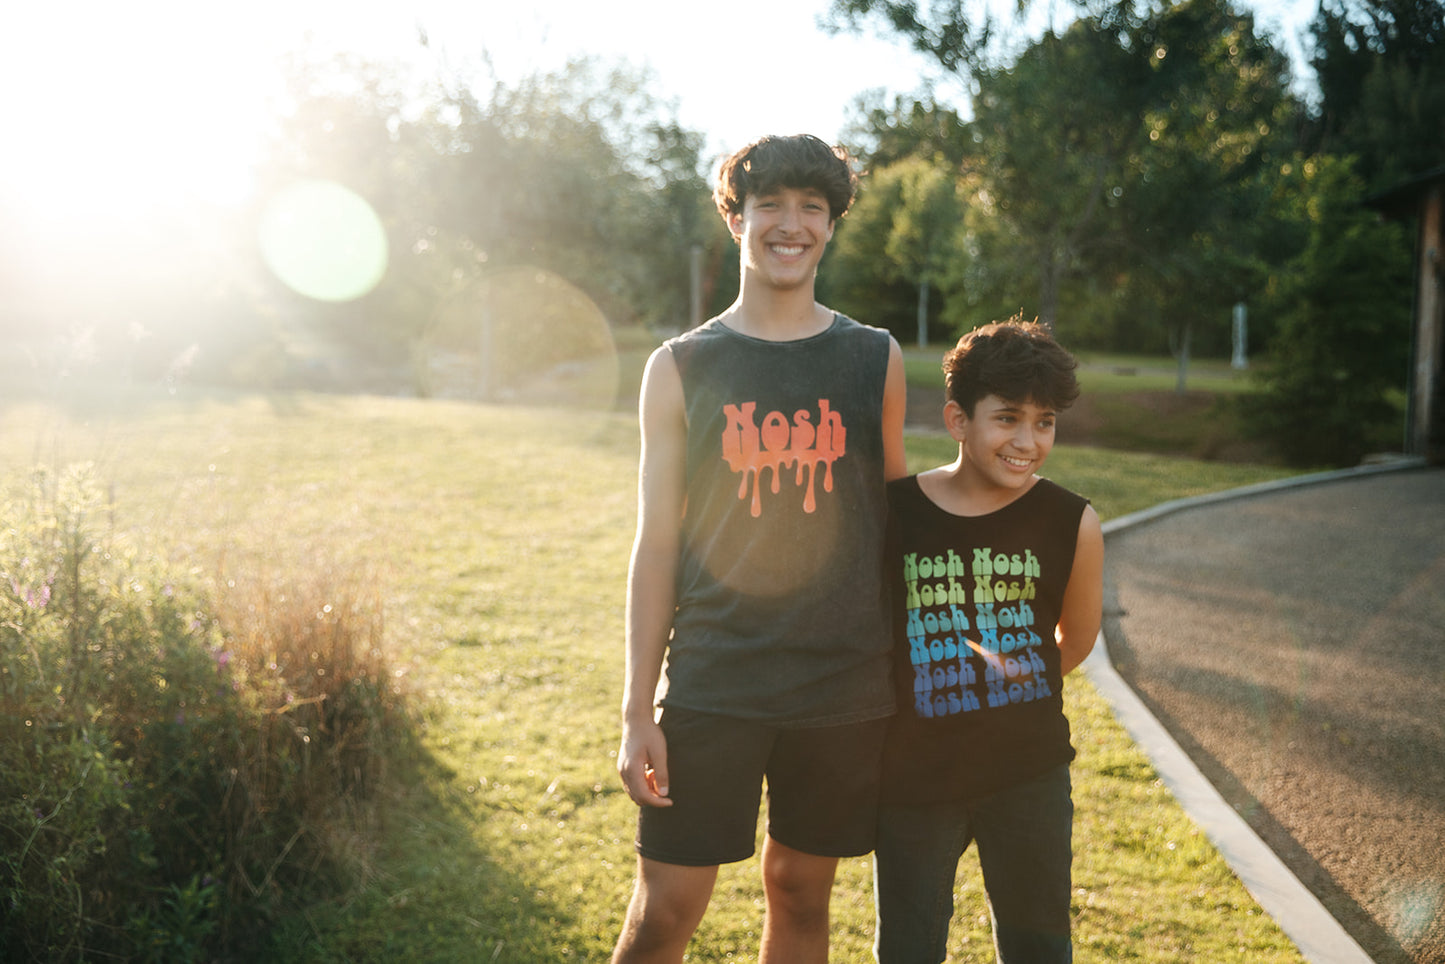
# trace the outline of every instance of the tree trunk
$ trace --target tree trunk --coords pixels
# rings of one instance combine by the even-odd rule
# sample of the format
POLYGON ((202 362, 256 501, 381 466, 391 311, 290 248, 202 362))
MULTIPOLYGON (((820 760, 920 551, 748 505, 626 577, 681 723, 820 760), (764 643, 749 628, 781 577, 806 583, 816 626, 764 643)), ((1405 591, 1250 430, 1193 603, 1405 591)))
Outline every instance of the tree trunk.
POLYGON ((929 286, 928 281, 920 281, 918 287, 917 314, 918 346, 923 348, 928 346, 928 324, 929 286))
POLYGON ((1037 317, 1040 324, 1050 332, 1054 332, 1058 307, 1062 270, 1060 254, 1051 250, 1045 254, 1041 267, 1040 295, 1037 317))
POLYGON ((1176 394, 1184 394, 1187 389, 1187 377, 1190 358, 1190 345, 1192 324, 1186 320, 1179 328, 1175 353, 1177 364, 1176 394))

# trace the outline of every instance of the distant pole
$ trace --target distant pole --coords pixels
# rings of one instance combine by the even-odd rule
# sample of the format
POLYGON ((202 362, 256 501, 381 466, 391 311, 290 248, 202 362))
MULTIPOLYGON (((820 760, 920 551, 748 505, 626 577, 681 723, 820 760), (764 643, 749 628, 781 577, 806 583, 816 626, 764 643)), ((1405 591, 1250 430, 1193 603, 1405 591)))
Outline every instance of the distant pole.
POLYGON ((1233 355, 1231 363, 1231 367, 1236 370, 1244 370, 1248 368, 1247 351, 1247 309, 1244 301, 1238 301, 1233 308, 1233 355))
POLYGON ((1184 394, 1187 389, 1187 380, 1190 358, 1191 324, 1186 322, 1182 330, 1177 358, 1176 394, 1184 394))
POLYGON ((480 313, 479 340, 479 399, 486 401, 492 401, 495 392, 494 377, 494 340, 492 308, 489 297, 482 301, 480 313))
POLYGON ((929 297, 929 285, 927 281, 920 281, 919 286, 917 309, 918 347, 928 347, 928 319, 929 297))
POLYGON ((690 328, 695 328, 701 325, 703 320, 702 287, 703 247, 699 244, 694 244, 691 249, 690 266, 690 328))

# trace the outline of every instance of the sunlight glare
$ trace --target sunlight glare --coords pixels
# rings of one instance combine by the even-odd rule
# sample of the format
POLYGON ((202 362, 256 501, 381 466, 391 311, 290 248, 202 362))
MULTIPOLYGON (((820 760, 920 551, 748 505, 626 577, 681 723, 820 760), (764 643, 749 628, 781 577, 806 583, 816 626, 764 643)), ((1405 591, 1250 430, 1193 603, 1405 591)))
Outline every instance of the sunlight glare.
POLYGON ((389 253, 385 230, 373 207, 353 191, 331 181, 304 179, 281 189, 267 202, 257 231, 262 260, 278 279, 300 294, 318 300, 331 302, 348 301, 361 297, 377 285, 386 272, 389 253))
POLYGON ((7 126, 14 134, 0 159, 0 179, 23 206, 56 233, 100 226, 107 229, 161 210, 182 210, 194 204, 235 204, 248 193, 270 86, 260 80, 271 61, 246 44, 226 43, 211 15, 177 3, 150 9, 84 3, 80 10, 30 3, 9 16, 0 46, 0 81, 7 93, 7 126))
POLYGON ((531 265, 497 269, 476 280, 445 304, 438 314, 430 345, 432 394, 445 397, 466 397, 536 406, 559 406, 588 411, 610 411, 616 404, 619 376, 618 354, 606 316, 586 293, 555 273, 531 265))

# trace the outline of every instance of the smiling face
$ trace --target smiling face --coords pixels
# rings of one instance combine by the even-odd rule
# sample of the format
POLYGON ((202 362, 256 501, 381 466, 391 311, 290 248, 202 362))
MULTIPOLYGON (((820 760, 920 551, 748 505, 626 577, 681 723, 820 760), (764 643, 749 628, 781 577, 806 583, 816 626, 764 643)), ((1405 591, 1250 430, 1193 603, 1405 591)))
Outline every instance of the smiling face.
POLYGON ((729 229, 740 244, 744 285, 753 280, 778 289, 789 289, 812 284, 818 264, 834 229, 828 199, 817 189, 783 187, 771 192, 747 196, 741 210, 727 217, 729 229))
POLYGON ((991 394, 977 401, 971 417, 957 402, 950 401, 945 408, 945 419, 951 434, 960 444, 960 467, 975 481, 991 488, 1014 490, 1025 487, 1040 468, 1054 445, 1056 413, 1053 409, 1030 402, 1013 402, 991 394))

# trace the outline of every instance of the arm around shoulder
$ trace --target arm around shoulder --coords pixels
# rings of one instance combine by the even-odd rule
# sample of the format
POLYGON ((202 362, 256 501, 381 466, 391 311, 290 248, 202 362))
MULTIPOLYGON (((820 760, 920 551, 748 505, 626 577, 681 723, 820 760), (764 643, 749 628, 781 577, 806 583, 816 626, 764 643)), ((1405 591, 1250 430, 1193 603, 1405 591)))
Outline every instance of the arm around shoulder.
POLYGON ((905 422, 907 397, 905 368, 901 349, 896 339, 889 335, 889 357, 884 392, 882 419, 885 481, 892 481, 907 475, 903 430, 905 422))
POLYGON ((1065 593, 1056 636, 1061 655, 1062 673, 1066 675, 1086 659, 1096 642, 1102 619, 1103 537, 1100 520, 1092 505, 1086 505, 1080 520, 1073 563, 1065 593))

